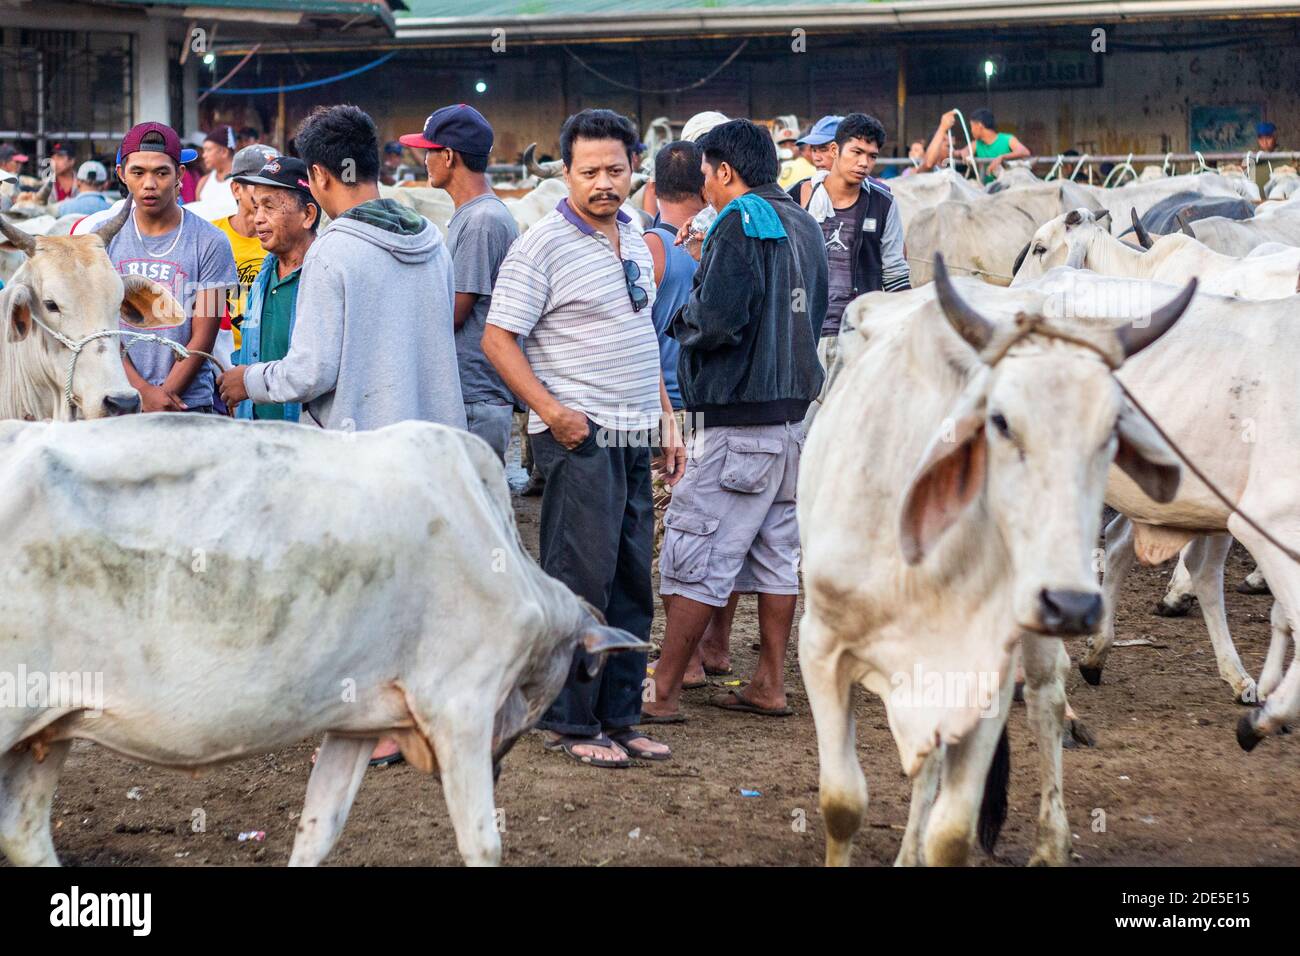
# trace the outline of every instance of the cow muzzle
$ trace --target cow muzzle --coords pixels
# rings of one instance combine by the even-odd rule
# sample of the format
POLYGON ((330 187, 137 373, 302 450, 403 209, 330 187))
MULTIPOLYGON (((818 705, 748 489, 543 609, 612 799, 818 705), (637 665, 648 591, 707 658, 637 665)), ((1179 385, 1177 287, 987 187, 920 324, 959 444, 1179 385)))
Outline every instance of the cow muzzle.
POLYGON ((1071 636, 1095 633, 1102 619, 1103 603, 1101 594, 1095 591, 1083 591, 1044 588, 1039 592, 1037 613, 1040 632, 1051 636, 1071 636))
POLYGON ((103 414, 107 417, 114 417, 138 413, 141 409, 141 398, 136 390, 124 391, 126 392, 110 393, 104 398, 102 404, 103 414))

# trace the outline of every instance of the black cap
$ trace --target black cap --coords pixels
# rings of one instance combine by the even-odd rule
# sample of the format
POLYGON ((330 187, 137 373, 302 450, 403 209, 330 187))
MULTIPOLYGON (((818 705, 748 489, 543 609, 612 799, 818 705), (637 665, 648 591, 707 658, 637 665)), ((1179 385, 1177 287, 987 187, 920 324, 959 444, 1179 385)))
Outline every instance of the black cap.
POLYGON ((477 110, 466 104, 458 104, 437 109, 427 119, 422 134, 408 134, 400 137, 400 142, 404 145, 417 148, 434 149, 449 148, 461 153, 487 157, 491 152, 494 137, 491 125, 477 110))
POLYGON ((70 157, 75 157, 76 153, 75 148, 70 145, 62 143, 56 143, 51 149, 51 155, 60 154, 70 157))
POLYGON ((284 156, 279 156, 266 163, 256 175, 231 176, 231 180, 242 184, 266 186, 289 189, 302 193, 307 200, 316 201, 311 197, 307 166, 301 159, 284 156))

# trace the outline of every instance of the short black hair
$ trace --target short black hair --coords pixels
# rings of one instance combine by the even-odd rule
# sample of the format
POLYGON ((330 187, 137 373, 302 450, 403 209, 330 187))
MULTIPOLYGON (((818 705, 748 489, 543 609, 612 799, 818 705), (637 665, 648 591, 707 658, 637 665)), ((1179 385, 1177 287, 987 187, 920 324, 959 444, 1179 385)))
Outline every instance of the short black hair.
POLYGON ((882 123, 874 117, 856 111, 845 116, 838 125, 835 136, 835 142, 842 148, 850 139, 858 139, 875 143, 878 147, 883 149, 886 138, 886 132, 882 123))
POLYGON ((745 184, 753 188, 777 181, 779 166, 776 146, 767 130, 745 119, 736 119, 716 126, 696 142, 703 156, 715 169, 724 162, 731 166, 745 184))
POLYGON ((316 211, 309 229, 314 235, 317 231, 323 214, 321 207, 309 193, 294 189, 295 190, 287 190, 292 193, 299 210, 305 212, 309 205, 314 206, 316 211))
POLYGON ((351 185, 377 181, 380 168, 378 133, 374 122, 366 112, 352 105, 318 106, 304 119, 295 132, 294 143, 300 157, 309 166, 320 165, 337 178, 351 185))
POLYGON ((240 129, 237 135, 244 138, 251 139, 258 139, 260 135, 259 131, 255 127, 247 126, 240 129))
POLYGON ((456 149, 456 153, 468 171, 475 173, 484 173, 487 168, 489 156, 486 154, 477 154, 462 152, 456 149))
POLYGON ((655 157, 655 192, 657 197, 670 202, 679 202, 700 197, 704 182, 703 174, 700 166, 701 154, 696 144, 690 141, 681 140, 668 143, 659 150, 655 157))
POLYGON ((562 127, 560 135, 561 156, 565 167, 571 167, 573 142, 578 139, 613 139, 623 142, 631 165, 633 152, 640 141, 635 127, 627 117, 608 109, 587 109, 569 116, 562 127))
POLYGON ((969 118, 971 122, 978 122, 988 129, 993 130, 997 129, 994 116, 991 110, 984 108, 973 110, 969 118))

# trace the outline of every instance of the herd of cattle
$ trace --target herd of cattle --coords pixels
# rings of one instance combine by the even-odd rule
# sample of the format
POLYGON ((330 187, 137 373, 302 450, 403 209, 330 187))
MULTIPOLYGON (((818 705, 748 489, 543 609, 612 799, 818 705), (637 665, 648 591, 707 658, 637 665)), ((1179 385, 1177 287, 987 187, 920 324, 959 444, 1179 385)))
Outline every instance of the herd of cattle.
MULTIPOLYGON (((1071 841, 1062 778, 1067 636, 1088 636, 1079 670, 1096 685, 1113 640, 1116 591, 1132 563, 1180 559, 1169 604, 1191 591, 1201 604, 1222 677, 1247 710, 1236 735, 1247 751, 1300 716, 1300 663, 1285 664, 1300 606, 1300 402, 1300 328, 1294 321, 1300 260, 1300 177, 1285 168, 1264 191, 1234 172, 1158 178, 1105 190, 1010 168, 986 191, 948 170, 895 179, 914 289, 860 296, 847 311, 825 403, 807 440, 798 495, 806 605, 798 654, 817 732, 828 863, 844 864, 866 808, 866 784, 856 753, 850 687, 857 682, 881 697, 914 794, 899 863, 961 864, 977 840, 990 847, 1006 810, 1006 722, 1019 672, 1038 747, 1042 793, 1033 863, 1067 864, 1071 841), (1224 562, 1233 536, 1250 552, 1274 596, 1270 652, 1256 682, 1233 647, 1223 606, 1224 562), (900 693, 900 677, 940 674, 946 694, 900 693), (967 692, 962 676, 996 675, 992 701, 967 692), (1096 552, 1104 503, 1113 509, 1099 583, 1096 552)), ((640 646, 539 569, 520 543, 502 467, 478 439, 426 422, 357 434, 166 415, 115 417, 134 405, 111 331, 172 324, 179 307, 159 284, 115 273, 102 238, 126 224, 129 203, 93 236, 28 201, 1 218, 0 307, 0 521, 7 556, 0 568, 0 674, 102 674, 103 701, 50 698, 0 710, 0 852, 17 864, 56 864, 48 813, 72 739, 91 739, 139 761, 193 771, 323 734, 290 863, 317 864, 338 838, 378 737, 394 736, 413 767, 440 773, 461 856, 471 864, 499 860, 492 782, 499 761, 557 694, 577 647, 593 672, 607 653, 640 646), (254 516, 241 503, 254 498, 282 503, 254 516)), ((566 191, 554 168, 529 162, 536 181, 506 197, 522 230, 537 222, 566 191)), ((452 204, 438 189, 384 189, 444 227, 452 204)))

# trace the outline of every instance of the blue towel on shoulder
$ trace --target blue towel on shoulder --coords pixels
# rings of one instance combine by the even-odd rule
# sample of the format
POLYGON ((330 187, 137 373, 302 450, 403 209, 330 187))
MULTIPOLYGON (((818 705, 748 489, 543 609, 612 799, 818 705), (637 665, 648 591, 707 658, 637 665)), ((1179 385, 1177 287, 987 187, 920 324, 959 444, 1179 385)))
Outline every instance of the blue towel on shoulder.
POLYGON ((772 205, 764 198, 750 191, 732 200, 721 210, 705 237, 705 242, 722 220, 731 212, 738 212, 742 218, 742 227, 746 236, 761 239, 773 239, 784 242, 788 237, 785 229, 772 205))

